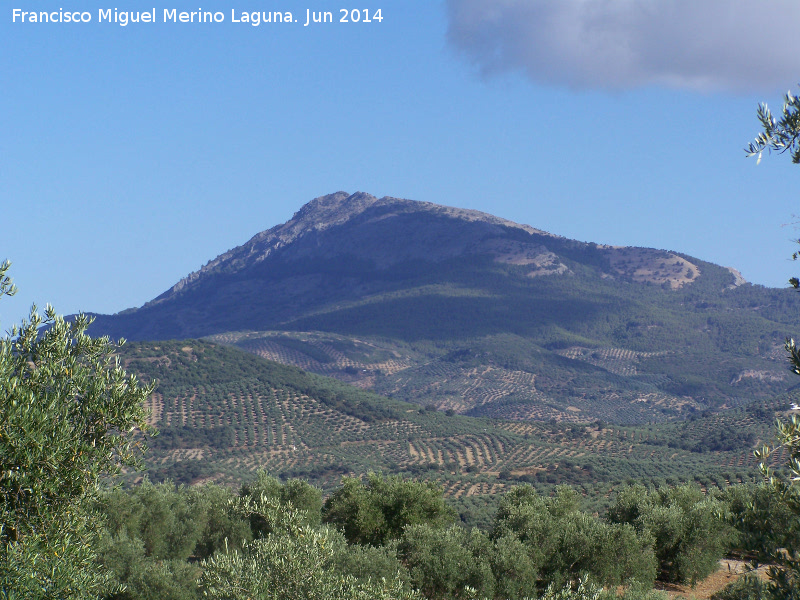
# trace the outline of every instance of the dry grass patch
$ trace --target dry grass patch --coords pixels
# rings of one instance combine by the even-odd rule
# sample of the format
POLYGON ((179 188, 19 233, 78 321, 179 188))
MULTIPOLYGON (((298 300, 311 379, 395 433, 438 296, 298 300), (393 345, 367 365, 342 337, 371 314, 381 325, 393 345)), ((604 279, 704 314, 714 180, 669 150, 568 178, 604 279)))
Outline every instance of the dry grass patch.
MULTIPOLYGON (((684 598, 698 600, 709 600, 711 596, 739 578, 747 572, 747 562, 729 559, 722 559, 718 570, 694 586, 656 582, 656 589, 662 590, 671 598, 684 598)), ((755 572, 760 578, 765 579, 767 566, 762 566, 755 572)))

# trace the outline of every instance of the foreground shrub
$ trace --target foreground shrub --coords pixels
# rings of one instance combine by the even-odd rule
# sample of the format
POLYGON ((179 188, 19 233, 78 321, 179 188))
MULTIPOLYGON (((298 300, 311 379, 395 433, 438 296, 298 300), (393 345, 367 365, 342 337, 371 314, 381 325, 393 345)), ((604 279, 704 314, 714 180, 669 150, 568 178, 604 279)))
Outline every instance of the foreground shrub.
POLYGON ((756 576, 751 574, 748 574, 741 577, 721 590, 711 596, 711 600, 771 600, 773 597, 769 592, 765 583, 756 576))
MULTIPOLYGON (((107 338, 92 339, 85 333, 92 320, 82 314, 68 323, 49 306, 42 317, 33 306, 29 319, 0 338, 0 599, 95 598, 108 590, 109 577, 99 569, 96 560, 97 522, 88 507, 103 475, 116 475, 123 466, 137 466, 141 442, 131 435, 137 427, 147 432, 145 404, 153 386, 141 386, 136 378, 126 374, 114 353, 116 349, 107 338)), ((10 263, 0 263, 0 297, 16 292, 7 275, 10 263)))
POLYGON ((697 486, 686 485, 672 488, 647 489, 640 484, 622 489, 608 513, 609 522, 632 524, 639 533, 651 535, 655 542, 654 550, 659 564, 661 578, 668 581, 678 581, 693 584, 716 571, 720 559, 736 538, 736 532, 728 523, 729 518, 726 504, 717 499, 705 496, 697 486))
POLYGON ((495 584, 490 559, 492 552, 492 544, 486 535, 475 529, 470 532, 458 526, 452 526, 446 529, 432 528, 427 525, 414 525, 406 528, 398 548, 398 552, 410 574, 412 585, 428 598, 443 599, 457 599, 465 597, 465 588, 472 588, 479 597, 494 597, 495 584))
POLYGON ((197 580, 200 575, 200 567, 180 559, 159 559, 146 555, 145 545, 141 539, 128 537, 125 532, 115 536, 107 535, 100 544, 99 555, 101 564, 113 575, 115 583, 119 584, 119 589, 104 597, 107 600, 198 600, 200 596, 197 580))
POLYGON ((343 548, 344 540, 338 532, 326 528, 316 529, 303 522, 303 517, 294 509, 283 507, 272 499, 262 497, 256 501, 246 497, 240 505, 244 517, 257 515, 270 525, 271 533, 262 538, 245 543, 241 551, 233 550, 221 552, 202 562, 203 573, 200 580, 200 586, 205 598, 224 600, 314 600, 318 599, 345 600, 410 600, 419 596, 407 588, 399 577, 377 581, 359 579, 349 574, 344 574, 335 569, 337 554, 343 548))
POLYGON ((541 497, 531 486, 521 486, 508 493, 502 500, 491 536, 498 541, 504 537, 516 537, 524 546, 538 576, 540 587, 554 585, 559 588, 585 574, 604 586, 628 585, 634 583, 651 587, 654 580, 656 563, 652 548, 653 538, 646 532, 639 533, 629 524, 606 523, 579 510, 579 497, 575 491, 565 486, 557 488, 557 495, 552 498, 541 497))
POLYGON ((455 519, 455 511, 445 502, 441 487, 431 482, 408 481, 398 476, 386 477, 370 472, 366 478, 366 484, 357 478, 343 477, 342 486, 327 499, 323 508, 323 521, 334 525, 342 531, 349 542, 379 546, 390 540, 399 540, 406 525, 426 524, 432 527, 443 527, 453 523, 455 519))

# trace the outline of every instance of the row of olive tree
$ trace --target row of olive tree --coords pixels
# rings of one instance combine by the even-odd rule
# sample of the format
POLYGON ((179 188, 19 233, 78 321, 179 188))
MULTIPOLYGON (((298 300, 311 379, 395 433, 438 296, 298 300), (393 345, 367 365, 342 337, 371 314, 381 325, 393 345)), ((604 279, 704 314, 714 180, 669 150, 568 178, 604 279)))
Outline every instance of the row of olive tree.
POLYGON ((380 598, 533 598, 573 587, 594 592, 626 585, 632 598, 647 595, 656 576, 673 581, 696 581, 713 570, 722 554, 742 539, 728 523, 738 521, 755 488, 739 493, 735 509, 728 497, 708 498, 697 487, 646 489, 640 486, 622 489, 605 520, 580 510, 581 497, 569 487, 560 487, 552 498, 539 495, 531 486, 516 487, 504 496, 490 532, 465 528, 456 523, 454 512, 445 502, 441 489, 431 484, 372 474, 363 479, 349 478, 323 504, 320 490, 296 479, 283 483, 263 473, 237 493, 216 484, 194 487, 144 483, 131 489, 106 492, 97 503, 98 511, 107 515, 105 532, 100 545, 100 562, 124 588, 106 597, 116 600, 151 599, 318 597, 365 593, 380 598))

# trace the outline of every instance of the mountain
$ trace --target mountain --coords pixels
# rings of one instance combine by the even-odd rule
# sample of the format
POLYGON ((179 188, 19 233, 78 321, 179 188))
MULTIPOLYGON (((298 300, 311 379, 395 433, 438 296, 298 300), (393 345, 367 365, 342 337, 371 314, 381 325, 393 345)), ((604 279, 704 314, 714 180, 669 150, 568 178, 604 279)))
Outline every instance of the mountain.
POLYGON ((789 290, 768 289, 746 283, 737 272, 673 251, 600 245, 572 240, 480 212, 393 198, 339 192, 310 201, 287 222, 256 235, 246 243, 218 257, 141 308, 110 316, 99 314, 91 332, 140 341, 208 337, 284 363, 332 376, 395 398, 475 416, 583 422, 598 418, 623 424, 683 418, 709 409, 728 409, 782 392, 794 383, 783 364, 782 343, 796 325, 800 299, 789 290))

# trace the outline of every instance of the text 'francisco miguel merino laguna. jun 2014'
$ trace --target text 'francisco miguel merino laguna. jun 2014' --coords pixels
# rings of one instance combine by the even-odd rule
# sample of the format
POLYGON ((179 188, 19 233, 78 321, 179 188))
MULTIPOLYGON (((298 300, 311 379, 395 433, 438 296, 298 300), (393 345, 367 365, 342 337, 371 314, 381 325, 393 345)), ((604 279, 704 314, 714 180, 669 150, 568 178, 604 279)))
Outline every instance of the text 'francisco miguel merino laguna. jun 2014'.
POLYGON ((246 11, 231 9, 229 14, 230 19, 225 18, 228 13, 220 11, 179 11, 173 8, 158 9, 154 8, 144 11, 120 11, 116 8, 98 9, 96 13, 87 11, 73 11, 62 9, 55 11, 30 11, 14 8, 12 14, 12 23, 39 24, 49 23, 62 24, 108 23, 124 26, 132 24, 154 23, 193 24, 244 23, 253 26, 264 24, 301 24, 305 26, 328 23, 381 23, 384 19, 381 9, 349 8, 340 8, 333 11, 312 11, 308 9, 299 13, 288 11, 246 11))

